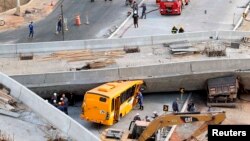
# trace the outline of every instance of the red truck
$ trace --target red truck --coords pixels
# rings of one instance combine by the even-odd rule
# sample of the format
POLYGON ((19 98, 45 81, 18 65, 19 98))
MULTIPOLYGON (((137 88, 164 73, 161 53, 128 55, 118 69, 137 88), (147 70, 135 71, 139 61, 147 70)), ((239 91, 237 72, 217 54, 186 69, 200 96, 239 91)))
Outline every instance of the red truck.
POLYGON ((161 16, 162 15, 181 15, 182 9, 184 6, 185 5, 189 5, 187 4, 191 1, 189 0, 160 0, 160 8, 159 8, 161 16))

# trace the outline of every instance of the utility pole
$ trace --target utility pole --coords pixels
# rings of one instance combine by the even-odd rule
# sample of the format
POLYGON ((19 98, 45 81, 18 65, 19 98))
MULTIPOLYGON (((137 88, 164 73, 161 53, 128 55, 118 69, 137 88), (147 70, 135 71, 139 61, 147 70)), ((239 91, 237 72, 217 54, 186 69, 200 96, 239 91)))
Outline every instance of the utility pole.
POLYGON ((64 22, 63 9, 63 4, 61 4, 61 9, 62 23, 62 36, 64 42, 64 22))

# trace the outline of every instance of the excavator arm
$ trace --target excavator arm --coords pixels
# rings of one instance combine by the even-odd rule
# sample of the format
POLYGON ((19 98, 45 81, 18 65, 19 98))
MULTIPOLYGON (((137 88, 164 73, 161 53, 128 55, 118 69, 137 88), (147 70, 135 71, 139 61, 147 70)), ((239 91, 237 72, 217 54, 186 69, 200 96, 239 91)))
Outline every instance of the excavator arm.
POLYGON ((184 140, 185 141, 191 141, 192 139, 196 139, 196 137, 197 137, 206 131, 207 131, 208 127, 208 125, 220 124, 224 121, 226 117, 224 112, 220 113, 216 113, 218 114, 212 116, 212 120, 211 121, 207 121, 200 126, 190 137, 184 140))
POLYGON ((204 121, 207 123, 205 123, 198 129, 193 133, 191 137, 186 140, 190 140, 194 138, 195 138, 207 130, 208 123, 209 124, 220 124, 226 117, 224 112, 206 113, 194 112, 196 113, 187 113, 171 114, 159 116, 159 117, 152 121, 150 123, 144 131, 143 131, 138 140, 140 141, 144 141, 151 137, 156 131, 164 127, 175 125, 178 125, 186 123, 191 123, 200 121, 204 121))

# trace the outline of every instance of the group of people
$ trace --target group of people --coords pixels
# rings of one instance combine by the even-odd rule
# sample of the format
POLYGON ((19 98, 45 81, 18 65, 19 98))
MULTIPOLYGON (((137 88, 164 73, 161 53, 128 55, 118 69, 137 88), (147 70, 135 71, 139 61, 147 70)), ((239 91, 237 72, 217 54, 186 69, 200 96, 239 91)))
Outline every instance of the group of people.
POLYGON ((179 29, 175 26, 173 26, 171 31, 173 34, 180 33, 184 33, 184 29, 185 28, 181 27, 179 29))
MULTIPOLYGON (((172 108, 173 112, 177 113, 180 112, 179 109, 179 103, 178 105, 179 101, 179 98, 175 98, 177 99, 172 103, 172 108)), ((194 105, 193 100, 190 100, 187 106, 187 111, 190 112, 195 112, 196 111, 195 104, 194 105)))
MULTIPOLYGON (((62 16, 60 15, 57 22, 56 27, 56 34, 60 33, 61 31, 62 33, 62 24, 63 26, 62 16)), ((33 38, 34 36, 34 27, 33 22, 32 20, 28 26, 29 30, 29 33, 28 38, 33 38)))
MULTIPOLYGON (((149 122, 154 119, 158 117, 159 116, 157 112, 155 111, 154 110, 152 117, 151 115, 151 119, 150 116, 145 116, 145 120, 148 122, 149 122)), ((139 120, 140 121, 143 119, 141 118, 139 113, 136 113, 135 117, 134 115, 133 121, 139 120)))
MULTIPOLYGON (((138 5, 136 1, 133 1, 133 3, 131 7, 132 7, 133 11, 133 15, 132 15, 134 23, 134 27, 137 28, 138 28, 138 22, 139 16, 138 9, 138 5)), ((141 19, 144 19, 142 18, 146 19, 146 5, 144 2, 141 6, 142 10, 141 19)))
POLYGON ((66 114, 68 114, 68 107, 69 105, 73 105, 75 103, 74 96, 71 92, 69 99, 70 97, 70 100, 68 99, 64 93, 61 95, 56 94, 58 93, 54 93, 52 97, 51 96, 51 101, 49 102, 60 110, 64 112, 66 114))

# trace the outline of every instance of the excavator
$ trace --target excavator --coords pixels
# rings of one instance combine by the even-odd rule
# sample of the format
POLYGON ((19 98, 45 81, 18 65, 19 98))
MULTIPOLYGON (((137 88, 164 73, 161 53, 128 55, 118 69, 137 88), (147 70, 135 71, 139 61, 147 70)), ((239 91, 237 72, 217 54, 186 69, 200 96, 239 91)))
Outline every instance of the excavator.
POLYGON ((175 125, 179 125, 187 123, 192 123, 201 121, 205 122, 195 131, 193 133, 190 137, 184 140, 185 141, 190 141, 195 139, 200 135, 206 131, 207 131, 209 125, 221 124, 225 119, 226 115, 224 111, 221 112, 214 112, 202 113, 198 112, 184 113, 175 113, 162 115, 156 118, 150 122, 146 121, 131 121, 129 128, 129 131, 126 132, 122 130, 118 129, 111 129, 113 128, 106 129, 103 133, 102 131, 101 137, 100 137, 102 141, 112 141, 116 140, 125 141, 133 140, 144 141, 152 139, 156 140, 157 135, 156 135, 160 129, 170 126, 175 125))

